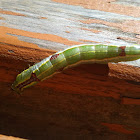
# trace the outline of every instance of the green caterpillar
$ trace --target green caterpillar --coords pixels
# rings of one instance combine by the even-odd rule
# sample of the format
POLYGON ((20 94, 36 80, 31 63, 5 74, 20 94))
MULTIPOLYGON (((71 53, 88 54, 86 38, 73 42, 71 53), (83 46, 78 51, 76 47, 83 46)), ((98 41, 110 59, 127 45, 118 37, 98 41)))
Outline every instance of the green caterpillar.
POLYGON ((140 46, 136 45, 132 46, 124 46, 106 45, 98 44, 94 45, 88 44, 84 44, 86 45, 79 45, 73 46, 62 51, 60 51, 44 59, 40 62, 30 67, 19 74, 17 75, 16 80, 12 85, 12 89, 16 91, 17 93, 21 93, 22 90, 48 78, 50 78, 54 73, 72 66, 84 63, 105 63, 111 62, 130 61, 135 60, 140 58, 140 46))

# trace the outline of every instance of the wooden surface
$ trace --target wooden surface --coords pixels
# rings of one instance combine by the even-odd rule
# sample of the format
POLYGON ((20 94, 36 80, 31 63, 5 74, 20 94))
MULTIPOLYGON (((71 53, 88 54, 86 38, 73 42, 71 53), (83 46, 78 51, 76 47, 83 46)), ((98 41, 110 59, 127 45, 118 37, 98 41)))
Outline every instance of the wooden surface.
POLYGON ((0 134, 28 139, 41 140, 51 139, 61 137, 61 139, 70 139, 79 138, 85 136, 86 139, 107 139, 115 140, 119 139, 126 140, 136 140, 140 138, 140 121, 139 117, 140 113, 140 75, 139 60, 125 64, 124 63, 104 65, 82 65, 74 68, 68 69, 46 81, 42 82, 35 86, 25 90, 21 97, 11 90, 11 85, 15 79, 16 75, 33 64, 52 54, 57 50, 61 50, 71 45, 83 44, 84 43, 121 44, 125 45, 139 43, 140 33, 140 18, 140 3, 138 0, 134 1, 122 0, 117 1, 113 0, 96 1, 72 0, 37 0, 33 2, 29 1, 15 1, 1 0, 0 5, 0 90, 0 134))
POLYGON ((25 139, 19 138, 10 136, 0 135, 0 140, 27 140, 25 139))

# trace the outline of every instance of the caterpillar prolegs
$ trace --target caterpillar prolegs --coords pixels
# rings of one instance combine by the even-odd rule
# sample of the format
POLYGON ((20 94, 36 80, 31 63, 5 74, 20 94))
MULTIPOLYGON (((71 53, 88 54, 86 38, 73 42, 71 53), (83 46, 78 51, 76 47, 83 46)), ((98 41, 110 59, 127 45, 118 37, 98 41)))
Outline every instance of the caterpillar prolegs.
POLYGON ((44 59, 40 62, 30 67, 19 74, 17 76, 15 81, 12 85, 12 89, 16 91, 17 93, 21 93, 22 90, 48 78, 49 78, 55 73, 61 69, 67 68, 70 66, 72 66, 84 63, 103 63, 114 62, 127 61, 136 60, 140 58, 140 47, 139 45, 129 46, 121 46, 109 45, 95 44, 97 45, 91 44, 84 44, 86 45, 81 44, 83 45, 78 45, 70 47, 62 51, 60 51, 44 59))

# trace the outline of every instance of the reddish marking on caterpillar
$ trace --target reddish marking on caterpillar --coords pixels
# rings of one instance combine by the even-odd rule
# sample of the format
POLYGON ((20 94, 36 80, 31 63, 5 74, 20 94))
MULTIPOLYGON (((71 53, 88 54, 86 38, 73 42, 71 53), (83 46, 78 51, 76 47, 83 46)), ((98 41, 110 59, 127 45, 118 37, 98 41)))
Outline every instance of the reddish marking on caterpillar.
POLYGON ((22 83, 17 86, 17 88, 21 89, 20 90, 25 86, 35 81, 39 81, 41 80, 37 78, 35 73, 32 73, 30 79, 29 79, 22 83))
POLYGON ((50 59, 51 60, 55 59, 60 55, 58 54, 54 54, 56 55, 52 55, 50 59))
POLYGON ((40 81, 40 79, 38 79, 35 73, 32 73, 30 79, 32 79, 34 81, 40 81))
POLYGON ((123 46, 119 47, 122 51, 119 55, 120 56, 126 56, 125 50, 126 46, 123 46))

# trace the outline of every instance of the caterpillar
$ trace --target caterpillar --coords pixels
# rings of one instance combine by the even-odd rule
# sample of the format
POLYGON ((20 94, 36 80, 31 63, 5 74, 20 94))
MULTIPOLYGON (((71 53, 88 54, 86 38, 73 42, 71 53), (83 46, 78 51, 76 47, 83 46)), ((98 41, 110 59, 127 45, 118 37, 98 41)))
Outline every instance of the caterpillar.
POLYGON ((12 85, 12 89, 18 93, 21 93, 24 89, 36 84, 37 83, 51 77, 52 76, 59 71, 62 71, 63 69, 85 63, 96 63, 107 64, 108 62, 112 62, 129 61, 136 60, 140 58, 140 47, 139 45, 129 46, 117 46, 113 45, 91 44, 84 44, 80 45, 73 46, 58 52, 44 59, 40 62, 30 67, 19 74, 17 75, 16 79, 12 85))

